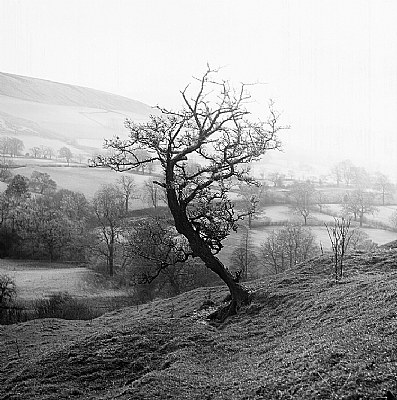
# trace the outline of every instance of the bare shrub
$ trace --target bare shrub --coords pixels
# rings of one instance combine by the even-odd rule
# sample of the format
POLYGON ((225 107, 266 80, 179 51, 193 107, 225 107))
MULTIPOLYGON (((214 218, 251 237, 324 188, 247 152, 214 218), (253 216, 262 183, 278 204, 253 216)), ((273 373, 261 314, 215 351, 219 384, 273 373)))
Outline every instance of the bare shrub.
POLYGON ((66 292, 53 293, 48 299, 39 299, 34 304, 35 313, 37 318, 58 318, 70 320, 87 320, 95 318, 100 315, 95 312, 82 301, 76 299, 66 292))
POLYGON ((318 247, 315 243, 315 238, 309 227, 305 228, 300 225, 295 226, 290 225, 280 230, 272 232, 261 246, 261 255, 265 268, 269 269, 276 273, 278 273, 316 255, 319 251, 318 247))
POLYGON ((344 257, 346 253, 351 239, 354 231, 350 231, 351 218, 347 218, 342 217, 341 219, 334 218, 334 225, 329 227, 326 223, 325 225, 331 242, 333 256, 335 279, 337 281, 343 278, 343 265, 344 257))

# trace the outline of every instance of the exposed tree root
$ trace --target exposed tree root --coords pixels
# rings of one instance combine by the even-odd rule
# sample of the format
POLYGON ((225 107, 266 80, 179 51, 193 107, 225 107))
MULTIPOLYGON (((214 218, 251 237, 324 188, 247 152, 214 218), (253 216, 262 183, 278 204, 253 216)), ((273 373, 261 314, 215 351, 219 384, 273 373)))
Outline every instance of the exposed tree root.
POLYGON ((225 301, 228 301, 228 304, 222 306, 208 316, 208 319, 216 324, 225 322, 228 318, 234 315, 238 314, 241 308, 248 306, 251 302, 253 298, 253 293, 250 293, 247 298, 242 301, 239 301, 235 299, 231 299, 231 297, 229 294, 225 299, 225 301))

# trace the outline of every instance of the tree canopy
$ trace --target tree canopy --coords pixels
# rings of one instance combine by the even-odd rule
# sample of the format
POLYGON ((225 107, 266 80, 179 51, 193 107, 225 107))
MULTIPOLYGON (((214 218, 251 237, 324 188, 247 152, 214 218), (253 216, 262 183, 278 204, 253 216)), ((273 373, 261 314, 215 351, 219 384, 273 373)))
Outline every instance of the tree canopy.
POLYGON ((237 88, 233 88, 228 81, 218 79, 217 71, 208 68, 201 78, 195 79, 194 84, 186 87, 181 93, 184 107, 180 110, 174 111, 158 107, 159 113, 151 116, 148 122, 136 123, 130 120, 125 121, 130 136, 126 139, 116 137, 105 142, 105 148, 111 150, 110 156, 99 156, 91 162, 92 166, 108 166, 117 171, 124 171, 154 162, 159 163, 164 173, 155 183, 165 190, 167 203, 173 217, 176 230, 187 239, 190 247, 186 256, 198 257, 227 284, 232 296, 232 301, 226 313, 233 313, 240 305, 249 302, 249 291, 238 281, 238 277, 222 264, 216 255, 222 248, 222 242, 232 230, 237 229, 237 221, 244 216, 235 212, 233 204, 228 195, 230 188, 238 181, 250 184, 254 182, 249 173, 248 164, 258 159, 268 151, 280 148, 281 144, 277 134, 283 127, 278 124, 280 114, 274 109, 272 101, 269 105, 269 115, 265 121, 254 118, 247 108, 251 100, 246 85, 242 84, 237 88), (188 162, 198 160, 201 168, 195 169, 187 168, 188 162), (141 159, 142 150, 147 151, 147 158, 141 159))

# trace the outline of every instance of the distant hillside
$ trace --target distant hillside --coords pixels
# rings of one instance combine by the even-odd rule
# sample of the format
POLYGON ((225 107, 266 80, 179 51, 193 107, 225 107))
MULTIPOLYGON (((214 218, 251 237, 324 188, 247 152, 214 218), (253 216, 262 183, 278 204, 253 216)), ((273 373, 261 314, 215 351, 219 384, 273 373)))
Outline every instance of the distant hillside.
POLYGON ((4 73, 0 73, 0 136, 7 136, 16 137, 23 141, 25 146, 25 152, 29 152, 29 148, 36 146, 49 146, 56 150, 66 145, 71 148, 73 153, 87 154, 101 148, 105 138, 109 138, 115 135, 125 135, 124 120, 130 118, 137 122, 143 122, 154 110, 149 106, 140 102, 120 96, 92 89, 39 79, 26 77, 4 73))
POLYGON ((138 307, 125 308, 90 321, 37 320, 0 328, 0 398, 12 400, 79 399, 161 400, 165 399, 214 400, 321 400, 333 399, 358 400, 392 399, 390 392, 397 394, 396 306, 397 292, 397 250, 380 250, 375 253, 350 255, 346 261, 346 273, 342 282, 336 284, 332 278, 332 262, 329 255, 317 258, 279 275, 249 283, 255 294, 252 304, 221 325, 211 325, 205 318, 205 311, 197 311, 209 297, 219 304, 226 292, 221 288, 205 288, 186 293, 171 299, 155 301, 138 307))
POLYGON ((3 95, 29 101, 47 104, 69 106, 76 106, 110 110, 122 110, 144 115, 151 112, 151 107, 141 102, 117 95, 93 89, 39 79, 5 73, 0 72, 0 94, 3 95))

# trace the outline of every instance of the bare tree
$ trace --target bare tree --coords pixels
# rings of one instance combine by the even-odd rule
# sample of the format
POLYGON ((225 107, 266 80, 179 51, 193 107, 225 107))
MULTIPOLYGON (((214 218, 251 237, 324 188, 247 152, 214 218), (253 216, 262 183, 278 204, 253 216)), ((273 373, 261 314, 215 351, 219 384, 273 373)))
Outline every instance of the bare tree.
POLYGON ((303 217, 304 221, 304 225, 307 225, 307 218, 309 217, 314 200, 313 198, 315 191, 313 184, 309 182, 297 182, 291 189, 290 195, 292 199, 292 207, 295 213, 299 214, 303 217))
POLYGON ((346 252, 353 251, 357 251, 370 252, 377 248, 378 246, 377 244, 370 239, 368 234, 362 230, 358 228, 355 228, 351 233, 351 238, 349 242, 349 247, 346 252))
POLYGON ((241 274, 241 280, 246 281, 246 280, 255 278, 257 274, 254 272, 257 268, 259 261, 255 251, 255 248, 252 243, 250 235, 250 231, 248 228, 243 234, 239 245, 232 253, 230 260, 231 265, 234 270, 238 271, 239 274, 241 274))
POLYGON ((243 211, 248 218, 248 227, 251 228, 252 226, 252 221, 254 216, 257 211, 263 196, 266 186, 258 183, 257 185, 253 185, 239 184, 239 191, 238 195, 241 199, 241 203, 243 211))
POLYGON ((344 213, 349 215, 353 214, 355 222, 359 218, 360 227, 363 227, 364 214, 373 214, 377 209, 374 205, 374 194, 361 189, 357 189, 353 191, 345 194, 344 199, 342 206, 344 213))
POLYGON ((261 246, 261 258, 266 268, 270 269, 277 273, 281 272, 288 268, 291 268, 297 264, 313 256, 318 253, 318 247, 315 243, 315 237, 309 228, 305 228, 300 225, 295 226, 290 225, 278 231, 273 231, 261 246))
POLYGON ((158 207, 160 202, 162 202, 166 201, 165 194, 165 190, 156 183, 155 179, 151 178, 149 178, 146 182, 145 180, 142 190, 142 199, 151 207, 156 208, 158 207))
POLYGON ((279 172, 273 172, 268 175, 268 179, 272 182, 274 187, 280 187, 282 186, 285 175, 279 172))
POLYGON ((350 184, 354 178, 354 167, 353 163, 349 160, 348 159, 339 163, 342 173, 343 181, 344 179, 346 186, 350 185, 350 184))
POLYGON ((139 301, 152 298, 156 296, 174 296, 191 289, 210 284, 215 285, 214 276, 209 276, 200 260, 187 259, 187 254, 190 250, 187 241, 184 237, 177 233, 174 226, 170 224, 167 217, 147 217, 139 221, 135 221, 123 232, 127 241, 125 247, 125 259, 123 271, 119 274, 132 286, 139 301))
POLYGON ((136 189, 137 189, 134 178, 132 176, 123 174, 117 181, 118 186, 121 192, 124 197, 125 208, 125 212, 128 213, 129 209, 129 200, 133 198, 138 198, 137 194, 136 193, 136 189))
POLYGON ((370 175, 366 169, 362 167, 357 167, 353 166, 351 169, 351 180, 354 185, 358 188, 363 190, 370 187, 371 181, 370 175))
POLYGON ((11 157, 15 157, 19 156, 24 149, 24 145, 23 141, 17 138, 7 138, 9 143, 9 152, 11 157))
POLYGON ((223 247, 222 242, 236 226, 239 219, 228 196, 232 178, 249 183, 253 181, 244 167, 251 162, 258 159, 269 150, 280 148, 280 143, 276 135, 281 128, 278 124, 279 115, 270 103, 270 115, 266 122, 249 120, 249 112, 246 107, 250 98, 243 83, 239 89, 233 89, 227 81, 217 80, 214 71, 208 68, 204 75, 196 80, 197 86, 195 90, 189 85, 181 93, 185 108, 179 111, 172 111, 160 107, 161 115, 152 115, 147 123, 137 124, 131 121, 125 123, 131 134, 127 140, 116 138, 106 141, 105 147, 114 150, 113 156, 99 156, 92 165, 106 165, 118 171, 141 167, 143 164, 158 161, 164 172, 164 178, 155 182, 166 191, 167 203, 173 217, 176 230, 186 238, 190 247, 189 256, 201 258, 205 265, 222 279, 229 288, 232 300, 229 306, 224 312, 224 316, 235 313, 240 306, 249 302, 250 292, 245 286, 238 282, 238 277, 225 267, 216 255, 223 247), (203 168, 192 174, 185 169, 185 164, 193 155, 203 161, 203 168), (150 156, 145 160, 141 160, 135 153, 144 148, 150 156))
POLYGON ((96 219, 99 225, 99 241, 105 246, 96 248, 105 256, 107 262, 108 272, 111 277, 114 273, 114 263, 116 256, 116 251, 121 232, 121 226, 124 215, 124 199, 117 187, 114 185, 104 185, 96 193, 93 200, 93 208, 96 219))
POLYGON ((36 146, 35 146, 30 149, 30 150, 32 154, 33 158, 40 158, 42 155, 42 149, 40 147, 36 146))
POLYGON ((333 254, 334 268, 335 280, 337 281, 343 278, 343 261, 353 234, 353 231, 350 231, 350 227, 351 219, 342 217, 342 219, 334 218, 334 225, 329 227, 327 224, 325 224, 331 243, 332 250, 333 254))
POLYGON ((334 165, 331 170, 331 174, 334 176, 338 187, 339 187, 341 182, 343 178, 343 171, 341 166, 339 162, 338 164, 334 165))
POLYGON ((375 176, 374 179, 374 188, 379 191, 382 199, 382 204, 384 207, 385 203, 385 199, 390 196, 395 192, 395 186, 392 184, 387 176, 383 174, 378 172, 375 176))
POLYGON ((314 199, 321 213, 323 212, 323 207, 327 202, 328 199, 327 196, 323 190, 316 190, 314 194, 314 199))
POLYGON ((69 165, 70 162, 73 156, 73 155, 70 149, 66 147, 61 147, 63 148, 59 149, 58 154, 60 158, 65 158, 68 165, 69 165))

